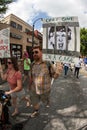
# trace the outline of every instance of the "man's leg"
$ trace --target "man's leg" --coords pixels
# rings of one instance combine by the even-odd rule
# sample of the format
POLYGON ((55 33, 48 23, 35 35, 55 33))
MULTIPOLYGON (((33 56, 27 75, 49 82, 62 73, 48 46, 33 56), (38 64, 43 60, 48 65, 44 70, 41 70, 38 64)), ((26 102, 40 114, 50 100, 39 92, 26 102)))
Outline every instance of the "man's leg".
POLYGON ((79 68, 77 68, 77 78, 79 78, 79 68))
POLYGON ((31 101, 32 104, 34 109, 31 115, 31 117, 34 117, 38 115, 39 113, 40 106, 39 101, 40 103, 40 99, 39 94, 38 96, 35 92, 31 91, 30 97, 31 101))
POLYGON ((74 76, 76 76, 76 75, 77 70, 75 66, 74 76))
POLYGON ((45 107, 50 107, 50 96, 51 90, 49 90, 49 91, 41 95, 41 101, 47 106, 45 107))

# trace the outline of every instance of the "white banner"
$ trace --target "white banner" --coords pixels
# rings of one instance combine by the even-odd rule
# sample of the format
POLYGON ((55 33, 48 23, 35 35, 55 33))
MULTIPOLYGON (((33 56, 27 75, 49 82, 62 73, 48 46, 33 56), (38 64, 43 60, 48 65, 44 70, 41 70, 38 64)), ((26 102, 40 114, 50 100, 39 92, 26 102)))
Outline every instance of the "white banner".
MULTIPOLYGON (((78 17, 56 17, 58 18, 43 19, 43 53, 45 61, 46 59, 50 60, 49 56, 48 57, 49 58, 45 59, 46 58, 45 55, 51 55, 50 56, 51 56, 51 60, 54 61, 55 61, 59 60, 60 54, 61 56, 61 57, 65 59, 64 57, 71 57, 69 58, 72 59, 74 57, 79 57, 80 55, 80 31, 78 17), (53 58, 54 55, 57 58, 53 58), (61 54, 60 52, 61 50, 61 54)), ((70 62, 72 61, 70 59, 70 62)))
POLYGON ((71 56, 65 56, 59 55, 47 54, 43 54, 43 60, 52 61, 56 61, 64 63, 74 63, 79 59, 77 57, 71 56))
POLYGON ((8 28, 0 30, 0 58, 6 58, 10 57, 10 39, 9 41, 10 37, 10 28, 8 28))

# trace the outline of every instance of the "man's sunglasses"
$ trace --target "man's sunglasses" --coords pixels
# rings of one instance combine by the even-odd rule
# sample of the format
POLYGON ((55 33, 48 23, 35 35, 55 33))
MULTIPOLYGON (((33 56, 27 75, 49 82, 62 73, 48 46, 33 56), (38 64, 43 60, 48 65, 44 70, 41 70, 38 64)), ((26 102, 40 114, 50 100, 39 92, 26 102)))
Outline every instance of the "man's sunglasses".
POLYGON ((38 54, 38 51, 33 51, 32 54, 38 54))
POLYGON ((7 64, 12 64, 12 62, 7 62, 7 64))

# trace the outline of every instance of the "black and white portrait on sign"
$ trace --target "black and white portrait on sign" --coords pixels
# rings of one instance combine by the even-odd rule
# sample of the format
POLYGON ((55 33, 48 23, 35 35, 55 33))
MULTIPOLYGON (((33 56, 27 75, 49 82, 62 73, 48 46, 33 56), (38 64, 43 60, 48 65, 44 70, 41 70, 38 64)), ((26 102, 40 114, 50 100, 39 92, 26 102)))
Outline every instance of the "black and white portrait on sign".
POLYGON ((69 28, 64 27, 66 26, 56 26, 56 39, 57 49, 60 50, 66 50, 67 46, 68 46, 69 42, 71 39, 71 29, 69 28), (66 45, 66 43, 67 43, 67 44, 66 45))
POLYGON ((68 50, 71 51, 75 51, 76 50, 75 47, 77 43, 77 39, 78 39, 76 34, 75 33, 76 28, 68 26, 70 27, 67 27, 71 30, 71 34, 69 30, 68 32, 68 40, 67 39, 68 45, 68 50), (69 39, 70 36, 72 38, 69 39), (76 38, 76 42, 75 40, 76 38))
POLYGON ((48 49, 54 49, 55 45, 55 27, 53 26, 51 27, 49 27, 48 30, 48 49))

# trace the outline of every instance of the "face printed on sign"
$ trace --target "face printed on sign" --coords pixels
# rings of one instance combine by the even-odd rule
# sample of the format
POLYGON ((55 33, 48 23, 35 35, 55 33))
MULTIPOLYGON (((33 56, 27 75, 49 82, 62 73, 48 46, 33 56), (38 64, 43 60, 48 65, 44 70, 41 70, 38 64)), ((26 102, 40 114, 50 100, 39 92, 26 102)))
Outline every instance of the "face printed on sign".
POLYGON ((56 39, 57 49, 62 50, 66 50, 66 45, 67 47, 66 43, 66 39, 69 41, 71 38, 71 30, 68 28, 66 33, 66 29, 65 26, 57 26, 56 29, 56 39))
POLYGON ((64 32, 59 31, 61 32, 56 32, 56 37, 57 45, 57 49, 64 50, 66 49, 66 45, 65 47, 66 43, 66 33, 64 32))
POLYGON ((48 49, 54 49, 55 45, 55 36, 54 27, 52 27, 48 29, 48 49))

